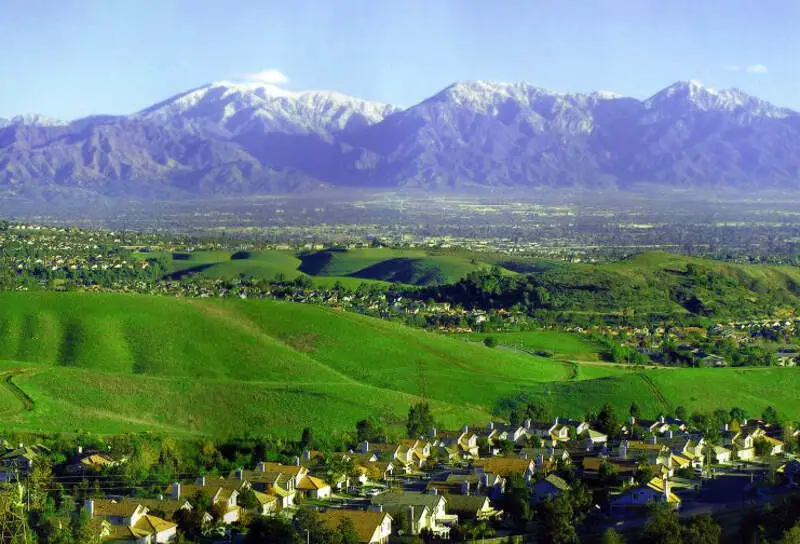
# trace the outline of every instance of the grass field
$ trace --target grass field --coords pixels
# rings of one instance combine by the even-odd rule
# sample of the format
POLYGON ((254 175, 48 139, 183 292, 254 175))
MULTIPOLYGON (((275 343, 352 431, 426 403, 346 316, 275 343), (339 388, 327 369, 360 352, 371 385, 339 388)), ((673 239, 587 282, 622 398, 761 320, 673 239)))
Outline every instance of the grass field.
POLYGON ((581 335, 557 331, 544 330, 537 331, 486 333, 475 333, 466 335, 470 340, 482 341, 488 337, 492 337, 502 346, 512 347, 519 350, 530 352, 547 352, 557 359, 565 359, 581 361, 599 361, 602 346, 581 335))
POLYGON ((170 264, 170 276, 176 278, 195 273, 203 277, 227 279, 241 277, 271 279, 280 274, 288 280, 303 275, 310 277, 315 284, 325 286, 332 285, 337 281, 348 287, 356 287, 363 282, 390 282, 413 285, 424 285, 436 283, 454 283, 473 271, 490 268, 490 262, 481 261, 469 253, 439 254, 423 250, 409 250, 382 248, 328 250, 307 254, 299 258, 290 252, 276 251, 231 252, 221 251, 201 251, 190 253, 164 254, 170 264))
POLYGON ((549 332, 522 333, 501 339, 501 346, 491 349, 476 340, 452 338, 366 317, 310 305, 254 300, 203 300, 116 294, 48 293, 13 293, 0 295, 0 394, 0 412, 5 426, 29 430, 110 433, 145 430, 208 435, 255 433, 295 436, 309 424, 319 433, 351 429, 357 420, 373 414, 395 429, 400 428, 410 403, 429 398, 441 426, 455 427, 467 423, 482 425, 521 398, 538 398, 557 414, 579 416, 609 401, 623 411, 636 399, 647 417, 683 404, 688 410, 740 406, 756 414, 771 403, 788 416, 797 417, 800 403, 794 395, 798 384, 797 368, 743 371, 733 369, 633 371, 591 362, 596 347, 579 337, 549 332), (550 350, 559 343, 555 358, 536 357, 509 347, 517 344, 550 350))

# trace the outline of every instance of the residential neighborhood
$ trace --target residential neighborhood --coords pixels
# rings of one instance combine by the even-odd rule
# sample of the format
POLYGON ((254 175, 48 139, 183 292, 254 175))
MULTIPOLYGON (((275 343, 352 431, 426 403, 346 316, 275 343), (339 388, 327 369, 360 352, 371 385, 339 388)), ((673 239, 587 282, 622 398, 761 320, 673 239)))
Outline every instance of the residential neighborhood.
MULTIPOLYGON (((363 544, 386 544, 404 536, 417 535, 453 542, 479 527, 482 535, 510 536, 541 532, 544 513, 531 518, 526 512, 538 509, 545 513, 554 501, 569 501, 593 527, 615 527, 647 518, 658 504, 681 513, 701 508, 724 512, 735 497, 713 495, 715 486, 728 481, 739 487, 739 500, 754 504, 765 503, 799 486, 800 462, 787 452, 787 442, 795 447, 798 433, 758 419, 731 420, 710 437, 676 417, 662 416, 650 421, 631 416, 609 434, 595 422, 556 417, 549 421, 524 420, 518 425, 493 421, 479 428, 466 425, 459 430, 431 429, 417 438, 371 442, 365 440, 344 451, 305 450, 287 462, 263 460, 222 474, 212 472, 173 481, 151 496, 106 493, 98 486, 85 488, 78 506, 86 525, 101 541, 147 543, 176 542, 179 534, 201 536, 214 541, 214 535, 245 536, 254 519, 300 520, 312 515, 319 525, 335 531, 347 525, 363 544)), ((52 469, 55 477, 77 484, 95 481, 126 466, 128 458, 113 451, 79 450, 52 469)), ((32 485, 39 461, 53 454, 44 445, 7 444, 0 458, 0 480, 21 486, 32 485)))

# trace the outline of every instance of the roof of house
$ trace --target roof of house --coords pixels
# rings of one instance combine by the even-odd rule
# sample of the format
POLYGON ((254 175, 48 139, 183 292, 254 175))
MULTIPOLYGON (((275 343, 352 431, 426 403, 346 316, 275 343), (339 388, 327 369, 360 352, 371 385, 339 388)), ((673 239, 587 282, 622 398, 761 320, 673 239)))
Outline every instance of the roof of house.
POLYGON ((358 534, 360 542, 365 543, 369 543, 376 531, 382 524, 387 516, 392 517, 386 512, 380 512, 360 510, 340 509, 328 509, 327 511, 320 513, 320 518, 331 530, 336 530, 343 519, 349 519, 353 522, 355 529, 358 534))
POLYGON ((163 512, 165 517, 170 518, 179 510, 186 508, 191 509, 191 506, 187 500, 161 499, 144 499, 138 498, 134 499, 126 498, 119 502, 125 503, 127 502, 141 505, 153 512, 163 512))
POLYGON ((139 507, 140 503, 133 501, 118 501, 107 499, 93 499, 93 517, 129 517, 133 515, 139 507))
MULTIPOLYGON (((276 472, 286 474, 292 476, 298 476, 301 472, 307 470, 303 467, 298 465, 285 465, 280 463, 272 462, 264 462, 260 465, 262 465, 264 470, 261 472, 276 472)), ((248 476, 250 473, 248 470, 248 476)), ((258 470, 255 472, 259 472, 258 470)))
POLYGON ((385 508, 402 507, 411 505, 416 506, 425 506, 431 511, 435 510, 441 500, 446 500, 442 495, 421 493, 406 491, 392 491, 372 498, 370 503, 382 505, 385 508))
POLYGON ((488 506, 489 500, 487 496, 465 495, 450 495, 448 498, 448 509, 457 513, 465 513, 474 514, 488 506))
POLYGON ((497 474, 501 476, 506 477, 516 474, 522 474, 531 468, 533 461, 529 459, 521 459, 517 457, 498 457, 478 460, 474 464, 483 468, 484 472, 488 473, 497 474))
MULTIPOLYGON (((648 482, 647 487, 662 494, 664 493, 664 480, 656 477, 648 482)), ((670 503, 680 504, 681 500, 678 496, 670 491, 668 501, 670 503)))
POLYGON ((152 515, 146 514, 138 520, 134 527, 135 530, 145 531, 150 534, 157 534, 178 527, 175 523, 168 521, 152 515))
POLYGON ((277 496, 268 494, 253 490, 253 494, 256 500, 260 505, 264 505, 272 503, 278 500, 277 496))
POLYGON ((556 488, 562 491, 568 491, 571 489, 568 483, 560 477, 556 475, 552 474, 545 477, 544 481, 550 484, 556 488))
POLYGON ((103 541, 130 541, 145 538, 151 534, 151 532, 134 527, 130 527, 125 525, 112 525, 107 528, 107 533, 103 537, 103 541))
POLYGON ((309 475, 305 475, 297 484, 297 488, 303 490, 318 490, 330 487, 326 482, 318 478, 309 475))

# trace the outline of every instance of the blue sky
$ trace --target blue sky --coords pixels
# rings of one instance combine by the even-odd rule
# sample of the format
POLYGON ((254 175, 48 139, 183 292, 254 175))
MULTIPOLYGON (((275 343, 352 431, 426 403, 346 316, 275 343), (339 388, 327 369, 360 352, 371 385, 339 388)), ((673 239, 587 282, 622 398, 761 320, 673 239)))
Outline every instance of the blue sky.
POLYGON ((410 106, 457 80, 524 81, 561 91, 610 90, 642 99, 677 80, 696 79, 715 88, 737 87, 780 105, 800 109, 800 1, 680 0, 294 0, 3 0, 0 17, 3 51, 0 61, 0 117, 35 112, 67 119, 94 113, 129 113, 187 89, 213 81, 242 79, 247 74, 276 69, 288 80, 283 86, 293 89, 331 89, 369 99, 410 106))

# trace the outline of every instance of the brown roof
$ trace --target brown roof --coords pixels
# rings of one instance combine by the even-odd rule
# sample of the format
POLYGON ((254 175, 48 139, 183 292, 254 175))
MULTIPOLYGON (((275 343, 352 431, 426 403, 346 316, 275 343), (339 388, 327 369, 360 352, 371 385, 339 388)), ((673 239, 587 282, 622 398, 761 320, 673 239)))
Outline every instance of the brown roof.
POLYGON ((338 509, 330 509, 320 514, 322 521, 327 524, 330 529, 336 530, 343 519, 351 519, 353 522, 361 543, 369 543, 371 540, 376 530, 383 522, 388 513, 360 510, 338 509))
POLYGON ((292 476, 296 476, 300 474, 300 472, 306 470, 304 467, 295 465, 284 465, 280 463, 270 462, 264 462, 263 465, 264 469, 263 472, 277 472, 285 474, 292 476))
POLYGON ((127 498, 120 501, 124 503, 131 503, 140 504, 145 507, 150 511, 157 512, 163 512, 167 518, 171 518, 176 512, 184 507, 188 501, 184 500, 162 499, 127 499, 127 498))
POLYGON ((514 474, 522 474, 532 466, 532 460, 522 459, 515 457, 498 457, 494 458, 482 459, 475 462, 476 466, 483 467, 484 472, 488 473, 497 474, 504 477, 508 477, 514 474))
POLYGON ((93 515, 95 517, 129 517, 133 515, 139 506, 139 502, 129 501, 125 501, 119 502, 107 499, 93 499, 94 506, 93 515))

